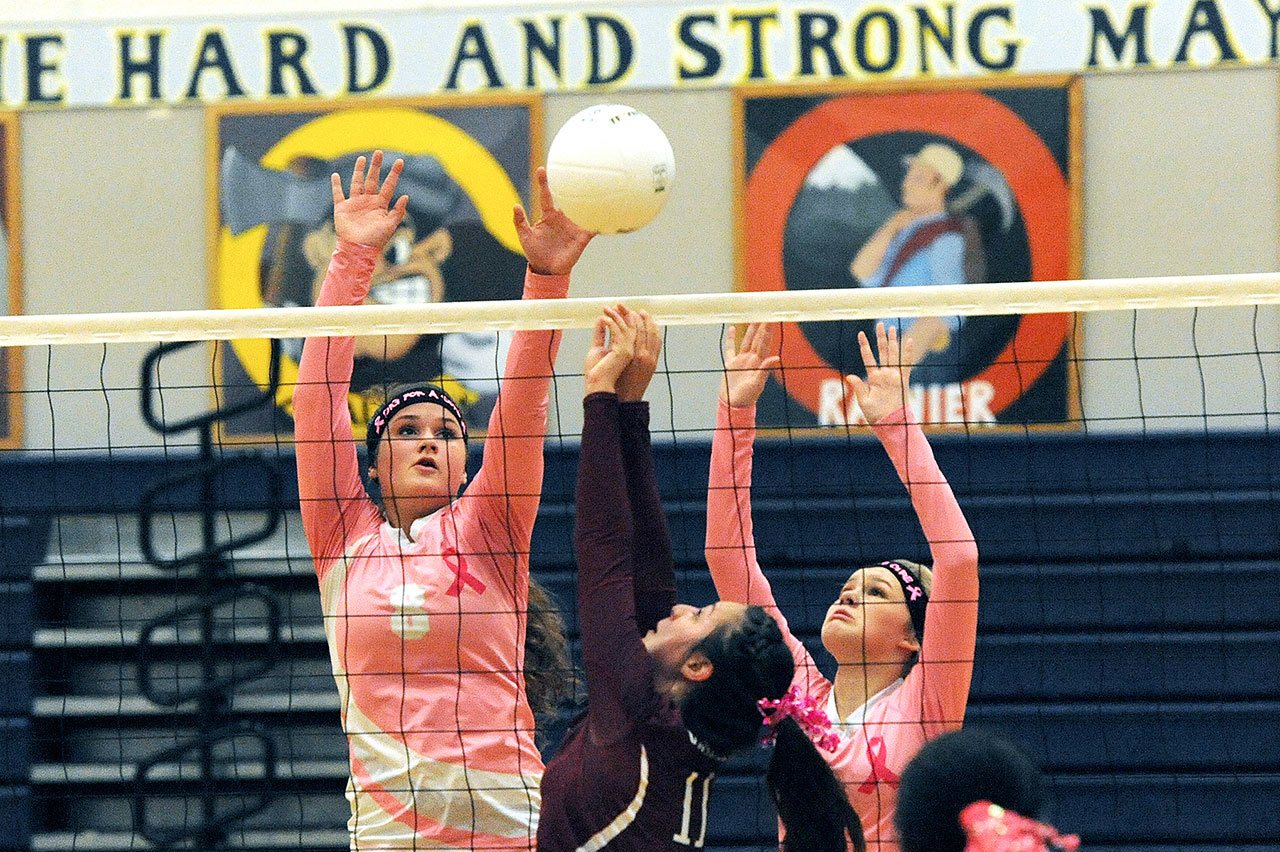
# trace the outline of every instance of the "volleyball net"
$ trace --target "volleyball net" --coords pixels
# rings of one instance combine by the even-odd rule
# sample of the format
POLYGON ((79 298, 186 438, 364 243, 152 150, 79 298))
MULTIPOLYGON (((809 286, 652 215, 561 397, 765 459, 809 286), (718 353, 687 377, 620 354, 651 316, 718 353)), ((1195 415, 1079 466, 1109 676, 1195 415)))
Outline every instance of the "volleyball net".
MULTIPOLYGON (((1273 664, 1280 604, 1270 590, 1280 574, 1280 453, 1271 431, 1280 404, 1280 275, 1257 275, 600 299, 0 318, 0 344, 23 368, 3 399, 14 447, 3 451, 4 564, 0 600, 0 722, 10 734, 0 768, 0 811, 31 849, 346 849, 348 755, 313 564, 299 521, 291 410, 303 338, 360 335, 350 404, 357 444, 387 385, 409 380, 440 381, 481 431, 494 402, 512 333, 528 329, 565 329, 551 384, 542 500, 530 558, 533 575, 551 590, 574 638, 573 494, 587 330, 606 304, 649 310, 663 329, 664 355, 648 394, 657 470, 672 533, 681 599, 703 604, 715 599, 703 558, 708 449, 724 365, 723 338, 742 322, 775 321, 781 363, 761 396, 753 498, 760 558, 792 627, 826 666, 818 633, 825 610, 852 567, 898 557, 928 562, 928 550, 897 477, 858 412, 844 376, 864 371, 855 335, 886 319, 908 334, 930 332, 908 396, 974 530, 982 556, 981 621, 967 722, 1024 743, 1053 779, 1058 828, 1082 834, 1087 848, 1154 849, 1181 842, 1206 850, 1268 848, 1280 839, 1273 803, 1280 799, 1280 675, 1273 664)), ((706 848, 776 849, 776 826, 755 758, 738 761, 715 784, 706 848)), ((540 739, 549 755, 572 708, 568 702, 540 739)), ((472 471, 483 442, 471 441, 472 471)))

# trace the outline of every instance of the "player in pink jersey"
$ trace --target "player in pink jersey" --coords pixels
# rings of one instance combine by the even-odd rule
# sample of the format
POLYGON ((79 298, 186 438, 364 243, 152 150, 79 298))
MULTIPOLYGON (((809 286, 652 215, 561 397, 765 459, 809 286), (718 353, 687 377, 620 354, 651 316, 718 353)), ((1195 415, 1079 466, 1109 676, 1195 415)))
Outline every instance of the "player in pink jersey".
POLYGON ((790 830, 784 852, 845 852, 847 837, 861 851, 861 828, 836 779, 809 738, 832 736, 828 723, 817 732, 804 728, 821 709, 801 706, 788 691, 796 668, 778 625, 763 609, 726 602, 700 608, 676 604, 671 543, 656 483, 648 433, 648 407, 641 399, 656 367, 660 338, 651 319, 620 307, 601 318, 585 366, 584 424, 577 488, 575 546, 579 570, 578 608, 588 695, 587 708, 570 729, 543 778, 543 810, 538 833, 539 852, 604 849, 641 852, 702 848, 706 837, 712 781, 729 755, 757 745, 764 720, 776 743, 768 785, 790 830))
POLYGON ((901 352, 896 330, 877 325, 878 363, 865 334, 858 335, 868 378, 850 377, 851 390, 906 487, 932 553, 933 569, 900 559, 857 569, 836 594, 822 627, 822 642, 838 664, 834 681, 826 680, 803 645, 790 633, 756 557, 750 499, 756 404, 769 370, 778 366, 770 326, 751 325, 738 346, 728 345, 712 452, 707 519, 706 558, 721 599, 762 606, 779 620, 797 665, 795 687, 823 704, 843 735, 838 749, 825 754, 862 821, 870 852, 898 852, 893 822, 899 779, 904 768, 924 743, 962 725, 968 696, 976 636, 978 599, 978 552, 971 531, 921 429, 906 405, 910 354, 901 352))
MULTIPOLYGON (((543 764, 534 740, 534 714, 526 688, 526 630, 533 639, 539 619, 530 602, 529 547, 541 492, 548 392, 560 335, 552 332, 516 332, 512 339, 499 398, 488 425, 481 468, 462 496, 457 496, 466 480, 466 423, 448 395, 429 384, 395 390, 370 422, 370 478, 381 498, 376 503, 362 486, 347 398, 353 366, 354 338, 309 338, 304 347, 294 401, 296 452, 303 524, 319 578, 327 638, 350 750, 351 849, 532 849, 536 835, 543 764)), ((356 305, 363 301, 382 251, 405 213, 406 197, 391 202, 403 164, 398 160, 380 186, 381 152, 375 152, 366 174, 364 157, 356 161, 348 197, 333 175, 334 222, 338 240, 317 304, 356 305)), ((533 225, 518 206, 514 222, 529 263, 524 298, 565 297, 569 273, 591 237, 554 208, 543 169, 538 172, 545 214, 533 225)), ((564 671, 542 671, 547 679, 563 678, 564 671)), ((557 619, 542 619, 551 635, 557 619)))

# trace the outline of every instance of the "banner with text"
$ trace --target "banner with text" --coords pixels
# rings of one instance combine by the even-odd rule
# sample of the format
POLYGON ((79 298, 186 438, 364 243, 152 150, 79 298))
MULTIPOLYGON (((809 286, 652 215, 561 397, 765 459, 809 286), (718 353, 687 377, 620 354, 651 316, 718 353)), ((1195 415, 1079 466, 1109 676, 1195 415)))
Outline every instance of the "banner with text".
POLYGON ((412 96, 458 92, 567 92, 738 86, 747 83, 808 83, 833 79, 876 80, 1262 64, 1277 60, 1280 0, 1097 0, 1068 5, 1057 0, 1002 2, 935 0, 829 3, 784 1, 758 5, 718 6, 661 2, 591 6, 478 6, 360 15, 230 19, 211 23, 181 19, 0 28, 0 99, 9 107, 122 105, 151 106, 202 102, 288 99, 299 96, 412 96))

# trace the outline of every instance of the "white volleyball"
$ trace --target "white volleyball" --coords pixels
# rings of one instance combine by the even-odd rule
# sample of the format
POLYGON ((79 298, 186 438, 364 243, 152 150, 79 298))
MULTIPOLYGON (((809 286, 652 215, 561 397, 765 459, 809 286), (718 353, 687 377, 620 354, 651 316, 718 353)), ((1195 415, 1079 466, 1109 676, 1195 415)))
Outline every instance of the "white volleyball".
POLYGON ((569 119, 554 137, 547 158, 548 181, 556 205, 574 222, 582 228, 604 234, 624 233, 636 230, 651 221, 661 209, 670 193, 675 171, 673 151, 667 137, 654 121, 634 108, 622 105, 599 105, 583 110, 569 119))

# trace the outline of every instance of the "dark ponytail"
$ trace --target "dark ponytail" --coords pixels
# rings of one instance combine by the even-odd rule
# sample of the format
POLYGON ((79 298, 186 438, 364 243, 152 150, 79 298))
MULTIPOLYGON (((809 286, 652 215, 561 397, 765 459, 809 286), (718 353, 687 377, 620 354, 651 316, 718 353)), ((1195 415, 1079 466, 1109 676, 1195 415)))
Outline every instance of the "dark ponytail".
MULTIPOLYGON (((680 704, 683 721, 701 751, 720 760, 759 742, 763 720, 757 701, 764 698, 777 699, 787 693, 794 675, 794 661, 775 620, 759 606, 748 607, 740 623, 720 626, 692 649, 705 655, 714 668, 710 679, 691 685, 680 704)), ((857 852, 865 849, 861 825, 831 769, 811 741, 793 720, 787 719, 776 726, 776 743, 768 774, 768 784, 785 829, 784 852, 845 852, 850 841, 857 852)))
POLYGON ((767 774, 767 784, 786 832, 782 845, 783 852, 810 852, 814 850, 845 850, 850 839, 856 852, 863 852, 865 845, 861 824, 848 799, 842 786, 819 751, 794 719, 785 718, 774 727, 775 743, 767 774))

